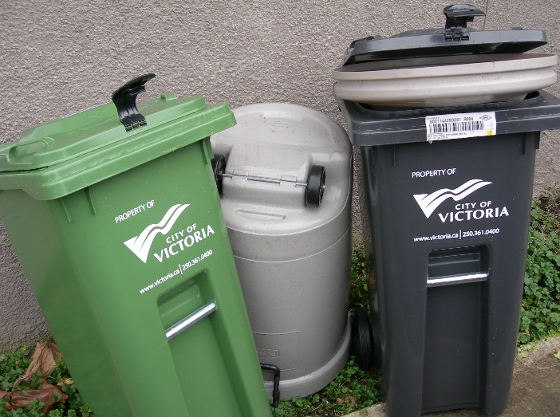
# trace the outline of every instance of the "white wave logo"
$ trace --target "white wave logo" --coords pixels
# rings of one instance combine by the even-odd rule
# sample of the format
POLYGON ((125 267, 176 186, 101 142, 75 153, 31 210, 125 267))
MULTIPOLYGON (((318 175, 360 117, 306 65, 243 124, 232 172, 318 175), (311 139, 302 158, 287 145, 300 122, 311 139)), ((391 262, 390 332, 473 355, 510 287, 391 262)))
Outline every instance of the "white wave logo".
POLYGON ((143 230, 141 234, 128 240, 124 243, 139 259, 146 263, 150 250, 152 244, 155 238, 158 234, 166 235, 171 229, 181 214, 190 204, 176 204, 170 208, 159 223, 150 225, 143 230))
POLYGON ((455 201, 460 201, 477 190, 492 183, 484 181, 480 179, 473 179, 468 181, 459 187, 453 190, 447 188, 436 191, 430 194, 421 194, 413 195, 422 210, 427 218, 447 199, 451 198, 455 201))

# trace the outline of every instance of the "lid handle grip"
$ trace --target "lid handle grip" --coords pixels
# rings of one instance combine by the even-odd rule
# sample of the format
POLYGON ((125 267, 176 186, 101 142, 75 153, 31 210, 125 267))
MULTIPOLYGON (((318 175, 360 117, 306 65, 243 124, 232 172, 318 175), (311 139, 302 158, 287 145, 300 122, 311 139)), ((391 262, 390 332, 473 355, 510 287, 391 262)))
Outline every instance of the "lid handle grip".
POLYGON ((54 143, 53 139, 49 137, 44 137, 42 138, 38 138, 26 141, 19 141, 12 144, 9 148, 5 156, 7 163, 11 165, 20 165, 22 166, 31 164, 31 160, 27 159, 27 163, 25 157, 31 157, 35 154, 46 148, 54 143), (38 144, 43 146, 33 146, 38 144))
POLYGON ((144 85, 150 80, 155 77, 155 74, 151 73, 132 79, 117 90, 112 95, 112 100, 116 107, 121 123, 124 125, 127 132, 139 127, 147 124, 144 116, 138 112, 136 105, 136 96, 140 93, 145 91, 144 85))
POLYGON ((485 16, 485 13, 471 5, 465 4, 458 4, 454 5, 451 5, 444 8, 444 13, 446 17, 446 29, 459 27, 466 28, 468 22, 472 22, 474 19, 474 17, 485 16))

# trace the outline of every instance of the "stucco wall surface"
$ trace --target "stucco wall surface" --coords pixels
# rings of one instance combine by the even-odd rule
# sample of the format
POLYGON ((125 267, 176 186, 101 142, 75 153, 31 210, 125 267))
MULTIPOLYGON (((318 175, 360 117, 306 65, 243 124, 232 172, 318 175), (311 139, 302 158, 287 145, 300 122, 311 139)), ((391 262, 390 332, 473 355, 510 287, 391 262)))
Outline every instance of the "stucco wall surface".
MULTIPOLYGON (((4 1, 0 9, 0 144, 18 139, 26 128, 110 101, 111 93, 130 78, 150 72, 157 74, 139 100, 155 99, 163 92, 172 92, 179 96, 202 94, 208 103, 227 102, 231 108, 259 102, 291 102, 325 112, 346 127, 333 96, 331 70, 340 64, 343 53, 351 41, 370 35, 388 36, 406 30, 444 26, 442 10, 450 2, 411 0, 402 1, 256 0, 170 0, 162 2, 132 1, 75 1, 25 0, 20 2, 4 1)), ((49 332, 4 230, 0 222, 0 349, 17 345, 49 332)), ((488 17, 474 22, 474 28, 505 29, 515 26, 546 30, 550 43, 539 50, 544 53, 558 53, 560 46, 560 2, 553 0, 512 1, 485 0, 474 5, 488 12, 488 17)), ((560 154, 559 134, 544 132, 539 154, 535 186, 536 193, 541 193, 560 184, 560 168, 556 162, 560 154)), ((364 203, 358 193, 354 193, 354 237, 358 243, 361 238, 359 216, 364 203)), ((355 182, 359 182, 360 160, 356 158, 355 182)), ((559 95, 560 89, 556 86, 549 90, 559 95)))

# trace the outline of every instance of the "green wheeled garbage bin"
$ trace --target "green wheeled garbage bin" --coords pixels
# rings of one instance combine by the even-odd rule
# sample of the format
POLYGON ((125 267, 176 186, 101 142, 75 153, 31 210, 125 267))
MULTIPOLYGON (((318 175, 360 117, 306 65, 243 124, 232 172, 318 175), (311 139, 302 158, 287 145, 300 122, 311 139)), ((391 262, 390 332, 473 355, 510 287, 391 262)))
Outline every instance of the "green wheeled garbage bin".
POLYGON ((0 147, 0 216, 40 308, 86 403, 100 417, 209 416, 270 416, 270 410, 253 341, 211 167, 210 135, 236 124, 233 115, 225 105, 207 106, 201 96, 178 98, 169 93, 136 108, 136 97, 153 74, 134 79, 113 94, 113 102, 29 129, 20 140, 0 147))

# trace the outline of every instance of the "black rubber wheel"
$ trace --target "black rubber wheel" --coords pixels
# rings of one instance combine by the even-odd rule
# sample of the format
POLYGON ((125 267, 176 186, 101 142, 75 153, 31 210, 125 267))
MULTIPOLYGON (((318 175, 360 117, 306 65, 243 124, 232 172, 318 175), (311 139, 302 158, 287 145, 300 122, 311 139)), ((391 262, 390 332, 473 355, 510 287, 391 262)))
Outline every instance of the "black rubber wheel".
POLYGON ((356 360, 356 363, 361 370, 366 371, 371 371, 373 364, 373 347, 372 333, 367 308, 363 307, 355 307, 352 322, 352 343, 351 348, 356 360))
POLYGON ((226 163, 226 159, 224 155, 216 154, 214 158, 211 161, 212 170, 213 172, 215 181, 220 195, 222 194, 223 174, 225 173, 226 163))
POLYGON ((311 205, 318 206, 320 205, 322 200, 325 186, 325 167, 317 165, 312 165, 309 171, 305 195, 305 202, 307 206, 311 205))

